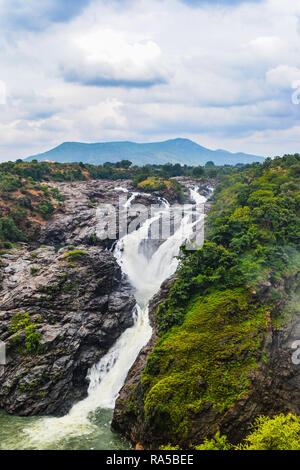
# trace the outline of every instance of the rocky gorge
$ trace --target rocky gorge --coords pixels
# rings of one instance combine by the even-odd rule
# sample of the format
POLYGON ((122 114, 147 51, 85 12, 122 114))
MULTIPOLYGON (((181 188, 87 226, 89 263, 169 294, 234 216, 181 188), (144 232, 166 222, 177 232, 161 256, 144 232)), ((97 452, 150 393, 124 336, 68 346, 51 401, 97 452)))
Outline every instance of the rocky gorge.
POLYGON ((12 413, 24 415, 49 414, 62 414, 68 411, 72 404, 86 395, 87 389, 86 377, 88 369, 104 355, 124 330, 132 325, 133 321, 132 313, 135 303, 131 287, 122 277, 121 272, 112 254, 90 246, 80 246, 72 251, 67 247, 55 252, 55 248, 47 246, 34 251, 18 250, 1 257, 2 273, 2 287, 0 297, 0 338, 6 342, 7 354, 7 365, 2 368, 0 394, 0 407, 12 413), (26 347, 26 341, 36 334, 37 344, 26 347))
MULTIPOLYGON (((125 275, 111 250, 118 238, 106 240, 99 229, 99 204, 111 204, 116 210, 117 218, 121 207, 130 208, 130 200, 149 208, 151 204, 163 205, 162 195, 154 192, 138 193, 130 180, 114 181, 90 181, 54 184, 66 198, 48 221, 40 227, 39 238, 1 254, 0 327, 0 339, 6 343, 7 365, 0 369, 0 408, 11 414, 23 416, 65 416, 75 404, 87 396, 89 383, 86 373, 108 353, 125 331, 133 325, 136 300, 135 291, 129 278, 125 275)), ((211 316, 205 317, 208 325, 212 322, 213 332, 206 331, 206 322, 197 327, 197 333, 207 335, 214 349, 206 353, 206 342, 193 344, 192 349, 220 364, 239 364, 242 381, 218 378, 213 391, 208 372, 197 374, 189 386, 201 404, 197 409, 192 403, 187 407, 188 413, 181 418, 186 430, 175 431, 173 419, 163 397, 160 404, 149 412, 149 364, 165 360, 171 370, 181 359, 172 346, 164 347, 157 319, 159 308, 169 297, 178 279, 177 273, 163 283, 158 293, 150 300, 149 311, 152 333, 149 343, 142 349, 127 376, 116 403, 112 424, 113 428, 125 436, 139 449, 156 449, 167 442, 187 448, 221 432, 237 443, 245 436, 251 424, 261 414, 272 416, 277 413, 300 413, 298 365, 291 363, 292 346, 299 336, 299 322, 297 307, 298 270, 294 269, 289 275, 278 278, 269 270, 251 292, 226 291, 220 294, 211 316), (224 397, 234 396, 229 406, 218 407, 210 397, 219 389, 224 397), (240 319, 244 317, 240 330, 236 330, 235 317, 240 319)), ((216 182, 212 180, 199 181, 177 177, 177 181, 185 188, 185 203, 193 202, 188 189, 197 186, 197 192, 208 198, 203 211, 209 213, 212 202, 209 196, 216 182)), ((138 252, 152 258, 166 240, 150 241, 141 236, 138 252)), ((177 391, 162 388, 171 404, 177 391)), ((214 305, 215 298, 209 294, 205 303, 214 305)), ((201 301, 197 308, 201 317, 203 308, 201 301)), ((184 374, 189 382, 189 366, 184 374)), ((210 371, 215 367, 212 361, 210 371)))
MULTIPOLYGON (((0 303, 0 339, 6 344, 7 364, 0 367, 0 407, 10 413, 27 416, 45 414, 61 415, 67 412, 74 402, 86 397, 88 384, 86 378, 88 369, 106 353, 123 331, 132 326, 135 301, 132 288, 122 273, 114 257, 107 249, 107 242, 97 238, 97 207, 101 201, 118 207, 120 192, 115 190, 119 182, 89 181, 70 184, 55 184, 66 197, 64 204, 47 223, 41 226, 39 237, 30 244, 23 244, 0 257, 1 272, 0 303)), ((122 188, 133 189, 129 181, 122 181, 122 188)), ((157 201, 155 197, 145 195, 143 202, 157 201)), ((114 240, 109 240, 110 247, 114 240)))
POLYGON ((37 239, 10 250, 0 256, 1 274, 0 301, 0 339, 6 343, 7 363, 5 367, 0 367, 0 408, 10 413, 26 416, 41 415, 64 415, 73 404, 87 395, 87 371, 103 357, 123 332, 133 324, 133 313, 135 305, 134 292, 109 249, 115 240, 105 240, 98 231, 99 216, 97 209, 101 203, 113 205, 117 211, 134 195, 135 203, 147 206, 160 202, 160 194, 137 193, 130 180, 114 181, 91 181, 48 184, 58 188, 65 200, 48 222, 42 225, 37 239))

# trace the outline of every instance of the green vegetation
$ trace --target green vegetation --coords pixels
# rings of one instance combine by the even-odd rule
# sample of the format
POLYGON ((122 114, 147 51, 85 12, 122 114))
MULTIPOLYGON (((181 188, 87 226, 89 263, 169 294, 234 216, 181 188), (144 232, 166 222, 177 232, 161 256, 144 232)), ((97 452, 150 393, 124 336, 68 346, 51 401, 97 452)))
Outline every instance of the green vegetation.
POLYGON ((40 271, 41 268, 40 267, 36 267, 32 266, 30 269, 30 271, 33 276, 37 276, 40 271))
POLYGON ((43 217, 46 220, 50 218, 54 211, 54 207, 52 203, 44 199, 43 199, 39 205, 39 211, 43 217))
POLYGON ((213 439, 210 440, 206 439, 203 444, 200 445, 195 447, 195 450, 204 451, 204 450, 209 451, 218 451, 222 450, 223 451, 232 450, 235 448, 228 441, 226 436, 224 436, 220 435, 220 432, 218 432, 213 439))
MULTIPOLYGON (((232 167, 228 165, 223 167, 200 167, 194 168, 177 164, 153 165, 147 165, 143 167, 133 166, 129 160, 125 160, 115 163, 106 163, 102 165, 94 165, 79 163, 60 163, 31 161, 27 162, 18 159, 16 162, 5 162, 0 164, 0 249, 9 249, 13 244, 37 239, 41 224, 52 216, 57 209, 63 205, 65 199, 58 189, 48 186, 47 182, 67 182, 84 181, 90 179, 107 179, 113 181, 120 179, 132 179, 136 186, 145 184, 145 192, 148 186, 152 191, 151 181, 156 181, 156 186, 163 196, 177 198, 183 196, 181 185, 170 178, 177 176, 193 176, 205 178, 212 177, 220 178, 234 171, 242 171, 243 165, 232 167)), ((94 208, 94 201, 91 199, 89 206, 94 208)))
POLYGON ((75 250, 71 251, 68 251, 64 256, 64 258, 68 260, 69 264, 74 264, 72 263, 80 262, 88 255, 85 251, 81 250, 75 250))
POLYGON ((187 436, 189 431, 189 423, 188 416, 200 412, 208 406, 215 406, 221 411, 232 405, 234 401, 249 391, 248 384, 248 374, 256 366, 261 340, 260 332, 265 326, 268 309, 253 302, 249 293, 243 288, 212 293, 204 298, 196 297, 190 304, 181 327, 174 327, 160 339, 148 361, 143 377, 143 386, 148 392, 145 398, 145 417, 163 430, 167 430, 180 439, 187 436))
POLYGON ((40 179, 45 171, 37 171, 35 164, 28 164, 7 162, 0 164, 0 248, 10 248, 12 243, 25 242, 35 238, 43 221, 49 219, 57 207, 63 204, 64 198, 57 188, 51 188, 45 185, 40 184, 40 179))
POLYGON ((36 331, 36 328, 40 320, 41 319, 37 319, 33 321, 30 317, 29 312, 24 314, 17 314, 12 317, 10 324, 10 332, 15 334, 13 338, 13 344, 19 347, 23 348, 25 347, 26 352, 30 354, 34 354, 38 352, 40 347, 40 340, 42 335, 36 331))
POLYGON ((167 444, 169 445, 160 446, 159 450, 167 451, 170 450, 174 451, 176 450, 180 450, 179 446, 172 446, 171 444, 167 444))
POLYGON ((252 432, 245 438, 245 443, 235 448, 238 450, 300 450, 300 417, 291 414, 285 415, 281 414, 273 418, 262 416, 259 417, 254 424, 252 432))
POLYGON ((148 192, 146 191, 153 192, 158 192, 162 196, 171 198, 174 197, 178 198, 183 197, 183 191, 181 185, 175 180, 168 180, 156 176, 152 176, 138 183, 137 182, 137 187, 143 191, 148 192))
POLYGON ((13 217, 7 216, 0 218, 0 239, 11 242, 15 242, 24 240, 24 236, 22 232, 17 226, 13 217))
MULTIPOLYGON (((219 431, 213 439, 205 439, 202 444, 194 447, 195 450, 202 451, 213 451, 244 450, 248 451, 255 450, 263 450, 267 451, 282 450, 300 450, 300 417, 290 414, 287 415, 281 414, 272 418, 264 416, 259 416, 252 427, 250 428, 250 432, 241 444, 237 445, 233 445, 228 441, 227 436, 221 435, 219 431)), ((160 447, 160 450, 180 450, 178 445, 175 447, 170 444, 160 447)))
POLYGON ((300 417, 291 414, 285 415, 281 414, 272 418, 264 416, 258 417, 251 429, 251 431, 240 445, 235 446, 230 444, 226 436, 222 436, 218 432, 213 440, 205 440, 203 444, 195 447, 195 450, 247 450, 245 451, 258 450, 272 451, 279 450, 300 450, 300 417))
POLYGON ((267 160, 262 164, 254 164, 223 178, 214 193, 214 203, 208 219, 206 241, 202 249, 191 251, 183 249, 177 281, 171 289, 169 298, 160 306, 156 319, 160 338, 148 360, 142 379, 145 420, 157 435, 170 436, 170 440, 175 443, 181 442, 189 435, 194 417, 207 407, 213 407, 222 412, 229 408, 237 399, 252 392, 248 377, 260 362, 267 363, 268 359, 263 348, 263 340, 267 331, 280 326, 285 314, 283 307, 288 297, 287 287, 278 289, 285 279, 295 279, 300 267, 299 247, 300 241, 300 154, 267 160), (270 286, 268 292, 262 296, 258 295, 261 283, 267 280, 270 286))
POLYGON ((219 178, 232 173, 233 168, 237 171, 249 166, 240 164, 234 167, 229 165, 197 167, 169 163, 162 165, 158 165, 132 166, 130 161, 125 160, 115 163, 111 163, 107 162, 102 165, 95 165, 79 163, 69 163, 39 162, 35 160, 28 162, 17 160, 17 162, 7 162, 0 164, 0 191, 8 192, 18 190, 21 180, 25 180, 30 183, 39 182, 50 182, 48 181, 60 182, 69 181, 67 182, 83 181, 90 179, 105 179, 114 181, 120 179, 133 179, 137 182, 141 182, 149 177, 155 177, 167 179, 178 176, 193 176, 209 178, 219 178))
POLYGON ((162 179, 164 178, 152 177, 148 177, 147 179, 137 184, 137 186, 141 189, 145 191, 160 191, 167 188, 171 186, 172 182, 162 179))

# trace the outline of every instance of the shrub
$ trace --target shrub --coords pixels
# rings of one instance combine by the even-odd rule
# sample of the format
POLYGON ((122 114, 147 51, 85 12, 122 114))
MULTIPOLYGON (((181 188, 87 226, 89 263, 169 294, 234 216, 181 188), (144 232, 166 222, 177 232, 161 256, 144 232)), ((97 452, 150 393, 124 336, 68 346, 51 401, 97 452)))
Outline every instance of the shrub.
POLYGON ((193 176, 195 177, 199 177, 203 176, 204 172, 204 168, 200 166, 193 168, 193 176))
POLYGON ((80 261, 89 254, 82 250, 73 250, 75 251, 70 251, 65 254, 64 257, 66 259, 69 261, 69 264, 80 261))
POLYGON ((38 321, 33 321, 30 319, 29 313, 23 314, 15 314, 10 323, 10 333, 16 333, 16 336, 14 338, 14 344, 22 344, 21 333, 25 334, 24 335, 24 344, 25 348, 28 353, 37 353, 39 349, 40 345, 41 333, 36 332, 36 328, 38 321))
POLYGON ((38 272, 39 274, 40 268, 32 266, 30 269, 30 271, 33 276, 37 276, 38 272))
POLYGON ((25 197, 19 197, 17 201, 20 206, 23 207, 30 209, 32 209, 32 203, 31 199, 27 196, 23 196, 25 197))
POLYGON ((0 238, 4 241, 6 241, 15 242, 24 240, 24 236, 22 232, 17 227, 13 218, 9 216, 5 216, 7 217, 2 217, 0 220, 0 238))
POLYGON ((50 218, 54 211, 54 207, 50 202, 46 200, 42 200, 42 201, 39 205, 39 211, 44 219, 48 220, 50 218))
POLYGON ((245 443, 237 447, 238 450, 300 450, 300 417, 290 414, 287 415, 281 414, 273 418, 262 416, 258 417, 254 425, 252 433, 247 436, 245 440, 245 443))
POLYGON ((204 451, 218 451, 223 450, 221 451, 231 450, 234 448, 233 447, 228 441, 226 436, 221 436, 219 431, 215 436, 214 439, 210 440, 206 439, 203 444, 200 445, 195 447, 195 450, 204 451))
POLYGON ((144 191, 158 191, 162 190, 166 188, 166 181, 162 180, 164 179, 153 177, 148 177, 147 179, 138 183, 138 188, 142 189, 144 191))
POLYGON ((229 407, 241 396, 249 391, 249 372, 256 368, 257 355, 262 339, 261 335, 266 323, 266 307, 253 302, 249 293, 242 288, 232 290, 218 291, 204 298, 200 296, 189 303, 181 326, 175 326, 160 338, 148 359, 142 378, 144 402, 145 419, 150 421, 158 436, 162 426, 167 425, 166 439, 174 442, 175 438, 181 439, 188 434, 191 425, 190 416, 202 412, 208 402, 221 412, 229 407))

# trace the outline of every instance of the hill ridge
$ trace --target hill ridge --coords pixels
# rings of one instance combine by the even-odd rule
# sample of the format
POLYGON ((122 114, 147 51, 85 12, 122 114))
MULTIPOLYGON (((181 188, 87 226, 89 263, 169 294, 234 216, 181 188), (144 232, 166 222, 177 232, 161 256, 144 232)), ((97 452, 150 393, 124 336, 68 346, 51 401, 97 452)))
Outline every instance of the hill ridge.
POLYGON ((42 161, 48 160, 65 163, 72 162, 80 162, 94 164, 102 164, 106 162, 110 162, 114 163, 123 159, 129 159, 134 165, 157 164, 174 163, 185 164, 193 166, 198 165, 203 165, 208 161, 213 161, 216 165, 261 162, 263 161, 264 157, 254 155, 241 152, 235 153, 220 149, 216 150, 211 150, 200 145, 190 139, 182 138, 176 138, 158 142, 140 143, 129 141, 97 142, 96 143, 74 142, 64 142, 46 152, 41 153, 26 158, 25 161, 31 161, 35 159, 42 161))

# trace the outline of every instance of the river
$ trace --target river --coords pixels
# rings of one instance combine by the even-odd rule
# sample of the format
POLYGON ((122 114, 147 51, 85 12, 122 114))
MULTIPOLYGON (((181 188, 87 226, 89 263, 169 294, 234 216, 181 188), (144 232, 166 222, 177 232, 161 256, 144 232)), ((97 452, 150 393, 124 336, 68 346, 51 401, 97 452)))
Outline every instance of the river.
MULTIPOLYGON (((114 249, 114 254, 124 274, 126 274, 135 290, 136 306, 134 313, 135 321, 133 326, 125 331, 106 355, 88 372, 89 386, 87 398, 75 404, 67 415, 60 417, 22 417, 10 416, 0 411, 0 449, 32 449, 107 450, 122 450, 130 449, 130 443, 122 436, 112 430, 111 423, 115 401, 129 371, 140 351, 148 342, 152 333, 148 312, 149 301, 159 289, 162 282, 171 276, 177 269, 180 246, 191 237, 195 223, 200 223, 204 233, 204 204, 206 199, 198 193, 197 188, 190 188, 191 197, 195 202, 194 206, 186 211, 178 227, 172 235, 153 249, 152 240, 148 241, 151 225, 174 209, 164 200, 157 212, 138 229, 119 240, 114 249)), ((132 204, 137 192, 126 202, 126 208, 132 204)), ((182 210, 178 206, 177 211, 182 210)))

